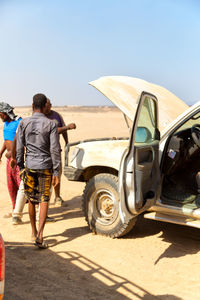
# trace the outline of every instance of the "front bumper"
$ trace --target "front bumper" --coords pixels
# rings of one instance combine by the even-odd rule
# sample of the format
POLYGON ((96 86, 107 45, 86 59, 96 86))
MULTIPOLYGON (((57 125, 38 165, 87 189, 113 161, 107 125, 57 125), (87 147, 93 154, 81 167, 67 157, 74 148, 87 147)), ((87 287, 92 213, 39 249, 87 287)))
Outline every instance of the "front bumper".
POLYGON ((67 180, 74 181, 84 181, 82 176, 83 170, 67 166, 68 167, 64 167, 64 175, 69 179, 67 180))

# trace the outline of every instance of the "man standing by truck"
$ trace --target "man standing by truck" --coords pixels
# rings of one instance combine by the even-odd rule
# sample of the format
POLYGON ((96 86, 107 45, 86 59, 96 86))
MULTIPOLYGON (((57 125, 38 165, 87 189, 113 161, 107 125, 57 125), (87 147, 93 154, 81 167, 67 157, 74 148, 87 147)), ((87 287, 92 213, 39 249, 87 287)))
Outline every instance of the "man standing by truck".
MULTIPOLYGON (((65 125, 65 123, 61 115, 57 112, 51 109, 52 105, 50 99, 47 99, 46 111, 45 114, 47 117, 55 122, 58 128, 58 133, 62 135, 64 139, 66 146, 68 143, 68 136, 67 131, 69 130, 76 129, 76 127, 75 123, 71 123, 67 125, 65 125)), ((60 195, 60 181, 59 183, 55 188, 54 186, 55 197, 54 202, 56 206, 62 206, 63 202, 64 202, 60 195)), ((59 179, 61 179, 62 169, 62 161, 61 163, 59 177, 59 179)))
POLYGON ((16 155, 17 163, 20 169, 24 184, 24 191, 29 203, 29 214, 32 230, 32 238, 35 238, 35 245, 41 248, 47 248, 48 246, 43 239, 43 232, 46 220, 48 208, 48 203, 50 199, 50 194, 51 182, 56 187, 59 183, 59 175, 61 159, 60 158, 60 152, 58 132, 56 124, 45 116, 45 111, 47 104, 47 97, 43 94, 36 94, 33 98, 33 116, 23 119, 19 124, 17 136, 17 148, 16 155), (39 224, 38 231, 36 227, 36 204, 40 204, 39 224), (24 153, 25 155, 25 162, 24 159, 24 153))

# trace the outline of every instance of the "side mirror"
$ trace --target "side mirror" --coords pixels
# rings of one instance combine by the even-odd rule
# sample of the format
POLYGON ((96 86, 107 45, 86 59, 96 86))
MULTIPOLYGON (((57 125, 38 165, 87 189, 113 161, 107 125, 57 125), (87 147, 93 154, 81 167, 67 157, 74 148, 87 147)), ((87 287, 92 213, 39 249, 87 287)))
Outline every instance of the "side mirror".
POLYGON ((138 143, 143 143, 147 142, 147 141, 152 139, 151 133, 148 128, 144 127, 138 127, 136 133, 135 142, 138 143))

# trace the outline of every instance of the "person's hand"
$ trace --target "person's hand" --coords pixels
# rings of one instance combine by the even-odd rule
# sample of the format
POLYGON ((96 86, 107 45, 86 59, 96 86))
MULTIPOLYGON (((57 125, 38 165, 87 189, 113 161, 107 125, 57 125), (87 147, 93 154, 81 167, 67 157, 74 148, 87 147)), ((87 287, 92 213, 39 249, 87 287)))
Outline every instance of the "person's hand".
POLYGON ((25 168, 24 168, 20 170, 19 175, 21 180, 24 180, 25 172, 25 168))
POLYGON ((76 129, 76 124, 74 123, 70 123, 69 125, 68 123, 68 128, 69 130, 76 129))
POLYGON ((60 182, 60 181, 59 177, 55 176, 53 176, 52 179, 52 184, 54 187, 55 188, 60 182))
POLYGON ((16 159, 12 158, 11 157, 10 165, 12 169, 17 165, 16 159))
POLYGON ((8 150, 5 155, 7 159, 11 158, 11 152, 12 151, 8 150))

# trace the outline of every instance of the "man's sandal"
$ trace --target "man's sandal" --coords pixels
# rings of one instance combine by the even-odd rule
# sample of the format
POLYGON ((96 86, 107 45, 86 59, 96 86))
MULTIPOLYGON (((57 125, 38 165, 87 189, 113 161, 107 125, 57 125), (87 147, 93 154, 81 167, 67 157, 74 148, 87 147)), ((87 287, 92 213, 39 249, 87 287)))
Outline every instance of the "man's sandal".
POLYGON ((48 248, 48 244, 43 240, 42 242, 38 242, 40 241, 36 238, 34 245, 41 249, 47 249, 48 248))

